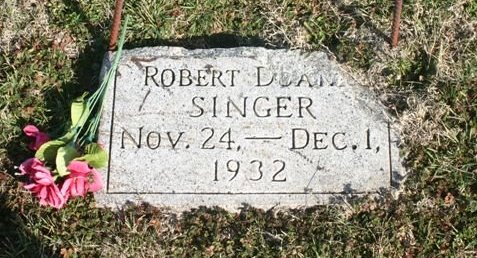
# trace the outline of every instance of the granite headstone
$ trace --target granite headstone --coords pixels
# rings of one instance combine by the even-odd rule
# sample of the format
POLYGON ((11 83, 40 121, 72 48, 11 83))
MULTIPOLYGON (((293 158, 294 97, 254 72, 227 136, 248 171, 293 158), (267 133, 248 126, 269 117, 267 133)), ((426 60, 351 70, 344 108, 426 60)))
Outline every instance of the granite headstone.
MULTIPOLYGON (((367 88, 356 83, 347 72, 322 52, 304 53, 299 51, 256 48, 207 49, 189 50, 177 47, 151 47, 124 51, 118 69, 115 83, 109 87, 105 100, 99 138, 109 152, 109 166, 101 172, 105 182, 105 190, 97 195, 99 205, 118 207, 129 201, 138 203, 143 202, 176 210, 183 210, 200 206, 219 206, 233 211, 246 204, 262 208, 281 207, 300 207, 336 202, 346 197, 379 193, 397 186, 405 175, 399 156, 398 137, 388 119, 384 108, 367 88)), ((103 67, 108 68, 113 57, 107 56, 103 67)))

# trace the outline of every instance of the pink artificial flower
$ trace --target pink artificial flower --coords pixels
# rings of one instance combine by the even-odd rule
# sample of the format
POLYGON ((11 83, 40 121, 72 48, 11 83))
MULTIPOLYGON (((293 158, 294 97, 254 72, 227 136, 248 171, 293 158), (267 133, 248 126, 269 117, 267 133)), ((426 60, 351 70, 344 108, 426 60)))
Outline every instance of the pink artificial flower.
POLYGON ((67 168, 70 173, 67 178, 64 182, 61 188, 61 191, 64 196, 68 198, 70 196, 74 197, 81 196, 85 196, 87 192, 95 192, 99 191, 102 187, 102 182, 101 178, 99 174, 94 168, 90 168, 85 161, 71 161, 67 168))
POLYGON ((36 158, 30 158, 25 161, 19 166, 20 174, 23 175, 27 175, 31 179, 37 171, 40 171, 45 173, 49 173, 48 169, 44 167, 44 165, 42 161, 36 158))
POLYGON ((43 164, 41 161, 35 158, 32 158, 27 160, 20 165, 20 170, 22 175, 28 175, 30 180, 30 184, 25 185, 24 188, 28 189, 40 199, 40 205, 48 205, 55 208, 59 209, 63 207, 67 200, 60 191, 58 187, 55 183, 51 173, 43 164))
POLYGON ((24 132, 28 137, 35 138, 34 142, 33 142, 27 146, 32 150, 36 151, 37 150, 41 147, 41 145, 50 140, 49 136, 46 133, 40 132, 38 128, 33 125, 27 125, 23 130, 24 132))

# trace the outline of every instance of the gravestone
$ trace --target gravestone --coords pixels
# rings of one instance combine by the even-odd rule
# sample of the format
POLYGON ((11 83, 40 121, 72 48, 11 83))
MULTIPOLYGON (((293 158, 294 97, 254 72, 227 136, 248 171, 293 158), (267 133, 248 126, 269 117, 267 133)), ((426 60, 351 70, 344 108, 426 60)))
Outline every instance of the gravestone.
MULTIPOLYGON (((396 187, 405 175, 399 156, 398 138, 386 116, 385 110, 367 89, 359 85, 333 61, 323 53, 304 53, 297 51, 256 48, 207 49, 189 50, 177 47, 152 47, 124 51, 119 65, 115 82, 108 90, 105 100, 99 138, 109 151, 109 166, 101 172, 105 182, 105 189, 96 196, 100 205, 118 207, 127 202, 146 202, 156 206, 169 207, 174 210, 184 210, 200 206, 218 206, 232 210, 248 205, 261 208, 282 207, 301 207, 338 202, 345 197, 373 194, 396 187)), ((103 68, 108 67, 112 58, 107 57, 103 68)))

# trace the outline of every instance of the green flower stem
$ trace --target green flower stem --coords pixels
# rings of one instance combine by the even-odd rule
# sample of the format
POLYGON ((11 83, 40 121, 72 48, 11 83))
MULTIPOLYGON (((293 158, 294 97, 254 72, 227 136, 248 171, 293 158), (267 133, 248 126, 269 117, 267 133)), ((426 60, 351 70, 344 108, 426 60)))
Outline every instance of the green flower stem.
POLYGON ((105 77, 100 86, 86 101, 86 112, 81 115, 86 117, 86 119, 81 120, 82 122, 78 124, 73 128, 74 134, 73 142, 77 143, 81 146, 87 142, 92 142, 96 136, 100 121, 102 111, 104 103, 104 99, 107 87, 111 84, 114 79, 119 62, 122 52, 123 46, 125 41, 125 37, 129 19, 129 16, 126 16, 120 37, 117 50, 111 67, 108 71, 105 77), (87 123, 88 125, 85 132, 84 130, 87 123))

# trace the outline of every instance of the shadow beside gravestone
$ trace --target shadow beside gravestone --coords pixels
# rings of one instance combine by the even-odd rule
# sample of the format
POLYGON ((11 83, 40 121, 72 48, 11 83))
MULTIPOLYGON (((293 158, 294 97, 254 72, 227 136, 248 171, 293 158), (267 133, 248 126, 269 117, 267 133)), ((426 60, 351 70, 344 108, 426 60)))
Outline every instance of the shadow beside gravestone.
POLYGON ((33 228, 28 228, 23 219, 22 211, 23 207, 23 200, 19 197, 12 194, 14 191, 17 195, 20 187, 14 178, 0 171, 0 257, 59 257, 46 245, 32 233, 33 228))
POLYGON ((185 38, 178 40, 172 40, 150 39, 139 40, 132 42, 127 42, 124 47, 125 49, 129 49, 145 47, 164 46, 170 46, 183 47, 189 49, 193 49, 224 48, 230 48, 246 46, 253 47, 267 47, 266 41, 259 37, 255 36, 239 36, 234 34, 228 33, 219 33, 203 36, 196 36, 185 38))

